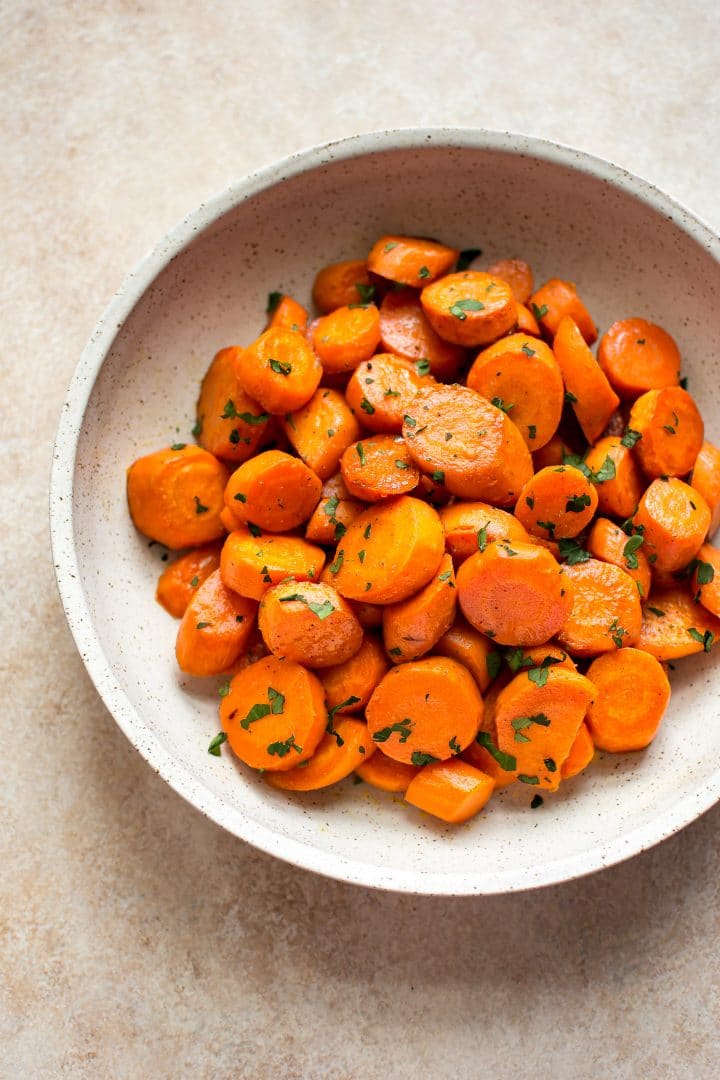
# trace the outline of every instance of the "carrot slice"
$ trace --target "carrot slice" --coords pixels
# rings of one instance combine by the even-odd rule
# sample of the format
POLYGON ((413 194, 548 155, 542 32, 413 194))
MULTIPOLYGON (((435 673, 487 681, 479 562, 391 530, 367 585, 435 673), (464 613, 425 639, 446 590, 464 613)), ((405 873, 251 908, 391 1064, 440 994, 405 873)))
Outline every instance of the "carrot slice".
POLYGON ((714 615, 720 617, 720 551, 708 544, 704 544, 700 549, 693 563, 694 567, 692 581, 695 599, 714 615))
POLYGON ((383 614, 383 634, 386 651, 395 663, 403 663, 416 659, 430 651, 440 638, 452 625, 455 615, 457 600, 457 593, 452 558, 446 554, 442 558, 437 572, 425 586, 411 597, 398 603, 385 606, 383 614))
POLYGON ((500 540, 529 542, 530 538, 525 528, 514 515, 483 502, 456 502, 449 506, 443 507, 439 512, 445 535, 445 546, 457 565, 479 550, 483 550, 488 543, 500 540))
POLYGON ((510 286, 499 278, 479 271, 467 271, 448 275, 422 289, 421 302, 426 315, 435 332, 451 343, 468 346, 489 344, 515 328, 517 321, 516 303, 510 286))
POLYGON ((171 549, 200 546, 223 537, 225 529, 219 517, 223 506, 223 493, 229 475, 226 467, 207 451, 197 446, 186 444, 177 444, 137 459, 127 470, 127 496, 129 509, 134 525, 141 533, 171 549))
POLYGON ((655 657, 639 649, 629 648, 599 657, 589 666, 588 676, 597 691, 587 713, 587 722, 595 745, 598 749, 611 752, 627 752, 643 749, 654 739, 670 697, 670 685, 662 666, 655 657))
POLYGON ((332 388, 319 388, 305 405, 295 412, 286 414, 281 423, 288 440, 308 467, 324 481, 337 470, 342 455, 349 445, 360 436, 360 428, 342 393, 332 388))
POLYGON ((173 617, 181 618, 197 588, 220 565, 220 544, 216 543, 189 551, 167 567, 160 575, 156 591, 156 599, 173 617))
POLYGON ((269 588, 264 595, 260 605, 258 623, 266 645, 279 659, 288 659, 313 668, 329 667, 344 663, 357 653, 363 643, 363 630, 347 602, 328 583, 308 582, 300 585, 294 580, 269 588))
POLYGON ((545 446, 532 453, 533 471, 538 472, 542 469, 548 467, 556 467, 562 465, 565 456, 573 452, 562 436, 557 432, 545 446))
POLYGON ((561 780, 567 780, 581 773, 591 762, 594 756, 595 748, 590 730, 586 722, 582 722, 567 757, 561 767, 561 780))
POLYGON ((319 578, 325 559, 324 552, 319 548, 297 537, 262 534, 258 528, 257 535, 249 529, 237 529, 227 537, 221 553, 221 575, 226 586, 241 595, 260 600, 269 586, 275 585, 287 578, 302 581, 319 578))
POLYGON ((358 712, 365 708, 373 691, 389 668, 389 663, 381 643, 374 635, 365 634, 360 649, 348 660, 338 665, 325 668, 320 675, 325 691, 328 708, 333 715, 358 712))
POLYGON ((581 563, 564 566, 564 579, 573 590, 572 611, 557 636, 559 643, 573 655, 592 656, 635 644, 640 634, 642 617, 639 594, 634 581, 626 571, 610 563, 590 559, 581 563))
POLYGON ((454 824, 464 822, 482 810, 492 795, 494 784, 491 777, 463 761, 439 762, 427 766, 412 780, 405 793, 405 800, 414 806, 446 822, 454 824))
POLYGON ((338 308, 354 304, 366 302, 373 297, 374 290, 365 259, 352 259, 331 264, 321 269, 316 276, 312 291, 313 302, 321 313, 326 314, 338 308))
POLYGON ((691 470, 703 446, 704 434, 704 423, 694 400, 683 388, 675 386, 646 392, 635 401, 630 411, 629 428, 640 437, 635 446, 635 452, 645 473, 652 477, 669 476, 683 476, 691 470))
POLYGON ((711 521, 710 511, 702 496, 693 488, 675 477, 668 480, 657 479, 652 482, 643 495, 633 520, 634 528, 644 536, 644 550, 656 570, 672 572, 682 569, 694 558, 705 540, 711 521))
POLYGON ((312 344, 325 372, 330 374, 350 372, 359 364, 369 359, 377 349, 380 339, 379 311, 374 304, 353 304, 339 308, 319 319, 312 333, 312 344))
POLYGON ((610 436, 599 439, 590 449, 585 457, 585 464, 595 476, 599 475, 607 477, 597 485, 598 508, 601 513, 622 518, 631 517, 637 507, 644 488, 643 478, 632 451, 628 443, 633 443, 634 437, 632 431, 629 436, 618 437, 610 436))
POLYGON ((414 366, 391 354, 376 354, 369 360, 359 365, 352 374, 346 389, 347 402, 354 413, 368 430, 378 433, 401 433, 403 418, 419 389, 435 383, 430 376, 421 377, 414 366))
POLYGON ((252 522, 262 529, 272 532, 285 532, 298 526, 310 517, 321 495, 322 487, 320 478, 300 460, 280 451, 269 450, 242 464, 230 477, 225 492, 225 501, 239 521, 252 522))
POLYGON ((644 541, 642 534, 627 535, 621 527, 606 518, 597 518, 588 535, 585 546, 592 556, 601 561, 611 563, 621 568, 634 579, 640 597, 644 599, 649 596, 651 584, 651 569, 646 554, 642 549, 644 541))
POLYGON ((693 599, 687 591, 676 586, 653 591, 650 599, 643 607, 643 619, 641 631, 637 643, 637 648, 649 653, 660 661, 668 661, 710 650, 720 638, 720 620, 693 599))
POLYGON ((236 347, 221 349, 214 358, 202 382, 196 410, 197 420, 195 429, 199 444, 217 457, 229 463, 241 463, 253 455, 267 434, 270 417, 254 399, 250 397, 240 385, 235 372, 237 356, 243 351, 236 347))
POLYGON ((705 440, 694 464, 690 480, 691 486, 703 496, 711 512, 711 522, 709 530, 710 535, 714 534, 720 524, 720 449, 705 440))
POLYGON ((567 315, 558 322, 553 342, 553 351, 561 372, 572 408, 587 440, 592 444, 602 434, 619 403, 619 399, 601 368, 588 347, 581 326, 567 315))
POLYGON ((587 309, 577 293, 575 283, 554 278, 549 280, 537 290, 531 298, 529 306, 541 326, 551 337, 556 335, 563 319, 568 316, 574 321, 586 343, 591 344, 597 339, 597 330, 594 322, 587 309))
POLYGON ((306 527, 305 538, 311 542, 329 545, 334 545, 343 537, 349 526, 365 508, 365 504, 350 497, 339 472, 324 483, 322 491, 322 496, 306 527))
POLYGON ((501 789, 515 782, 517 778, 515 755, 503 753, 497 746, 497 734, 495 724, 495 708, 501 692, 509 683, 512 677, 509 670, 504 669, 494 680, 484 697, 484 713, 476 739, 464 750, 461 756, 465 761, 489 775, 493 780, 495 789, 501 789))
POLYGON ((614 389, 624 398, 634 398, 647 391, 678 385, 681 362, 679 350, 673 338, 662 328, 641 318, 630 318, 617 321, 603 335, 598 348, 598 360, 614 389))
POLYGON ((176 658, 181 671, 200 677, 220 674, 227 671, 242 653, 254 627, 257 603, 231 592, 223 583, 217 568, 198 588, 186 608, 179 627, 176 643, 176 658))
POLYGON ((437 654, 451 658, 462 664, 468 670, 475 680, 482 693, 488 689, 492 680, 492 673, 500 660, 500 655, 493 645, 492 641, 469 624, 460 615, 454 623, 439 639, 433 649, 437 654))
POLYGON ((420 238, 393 235, 381 237, 372 248, 368 257, 368 269, 372 272, 392 281, 417 288, 421 288, 449 272, 457 261, 459 251, 434 241, 420 238))
POLYGON ((353 497, 372 502, 410 492, 417 486, 420 474, 402 438, 389 435, 378 435, 352 444, 344 453, 341 460, 341 473, 347 489, 353 497))
POLYGON ((423 310, 418 295, 409 288, 398 292, 389 292, 380 305, 380 331, 382 348, 414 364, 419 375, 431 375, 441 381, 451 381, 456 379, 464 361, 465 353, 463 348, 443 340, 431 326, 423 310))
POLYGON ((289 295, 281 295, 279 300, 269 313, 268 328, 272 327, 288 329, 301 333, 305 332, 308 320, 308 311, 289 295))
POLYGON ((525 528, 532 534, 541 538, 552 540, 575 537, 588 525, 595 513, 598 503, 598 495, 595 487, 582 471, 572 466, 564 465, 542 470, 530 478, 520 493, 515 510, 516 515, 525 528))
POLYGON ((534 278, 532 270, 528 263, 519 259, 502 259, 492 264, 486 272, 494 277, 498 277, 509 285, 517 302, 522 305, 526 305, 533 291, 534 285, 534 278))
POLYGON ((290 791, 312 791, 326 788, 344 779, 375 753, 375 747, 369 739, 367 725, 356 718, 343 717, 333 722, 332 729, 325 734, 309 762, 288 772, 268 772, 265 779, 273 788, 290 791))
POLYGON ((264 332, 252 345, 236 354, 234 362, 236 375, 242 387, 270 413, 281 415, 299 409, 307 403, 314 394, 322 375, 322 366, 302 335, 288 329, 272 327, 264 332))
POLYGON ((539 324, 530 310, 522 304, 516 303, 517 323, 517 331, 537 338, 541 338, 541 330, 539 324))
POLYGON ((408 764, 396 761, 382 753, 381 749, 377 747, 376 751, 368 760, 364 760, 355 770, 357 775, 365 782, 383 791, 394 793, 404 794, 412 780, 418 775, 419 769, 408 764))

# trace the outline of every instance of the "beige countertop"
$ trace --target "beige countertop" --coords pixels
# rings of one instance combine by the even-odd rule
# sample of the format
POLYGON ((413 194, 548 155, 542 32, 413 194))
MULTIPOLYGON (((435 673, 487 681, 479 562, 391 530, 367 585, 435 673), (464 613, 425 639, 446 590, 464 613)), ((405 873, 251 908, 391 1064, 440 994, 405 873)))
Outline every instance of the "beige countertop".
POLYGON ((720 1073, 717 1025, 720 972, 720 807, 654 850, 612 870, 564 886, 506 898, 438 900, 375 893, 318 878, 269 858, 221 831, 171 792, 126 741, 98 699, 73 646, 56 594, 48 545, 46 498, 51 442, 66 383, 102 308, 126 273, 175 220, 233 179, 303 145, 373 128, 421 124, 484 126, 549 136, 608 157, 650 178, 720 227, 718 7, 713 1, 607 0, 603 5, 510 1, 503 5, 389 0, 379 7, 303 0, 49 3, 5 3, 1 55, 4 286, 1 300, 3 629, 0 637, 2 770, 0 789, 0 1077, 404 1078, 660 1076, 704 1080, 720 1073))

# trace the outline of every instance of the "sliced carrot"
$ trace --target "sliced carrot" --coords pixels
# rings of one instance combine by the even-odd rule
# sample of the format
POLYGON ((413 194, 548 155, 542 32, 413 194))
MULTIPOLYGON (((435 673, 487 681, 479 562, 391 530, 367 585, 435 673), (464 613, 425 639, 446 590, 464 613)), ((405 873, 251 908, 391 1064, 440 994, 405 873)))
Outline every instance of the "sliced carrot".
POLYGON ((556 467, 562 465, 565 456, 573 452, 560 433, 556 433, 548 442, 545 446, 540 448, 532 453, 533 471, 538 472, 542 469, 548 467, 556 467))
POLYGON ((334 545, 343 537, 349 526, 366 507, 364 503, 350 497, 339 472, 324 483, 322 491, 322 496, 306 527, 305 536, 310 542, 330 545, 334 545))
POLYGON ((221 674, 228 671, 243 651, 255 624, 257 604, 253 601, 240 596, 225 587, 218 568, 196 590, 183 615, 176 640, 176 659, 182 671, 198 677, 221 674))
POLYGON ((457 378, 464 361, 465 353, 463 348, 442 339, 431 326, 423 310, 418 295, 408 288, 397 292, 389 292, 380 305, 380 328, 381 342, 384 349, 414 364, 419 375, 424 376, 429 374, 441 381, 451 381, 457 378))
POLYGON ((226 504, 220 512, 220 520, 226 533, 229 533, 243 527, 243 522, 242 524, 232 511, 226 504))
POLYGON ((503 259, 494 263, 488 268, 487 273, 504 281, 509 285, 517 302, 522 305, 526 305, 533 291, 534 285, 534 278, 532 270, 528 263, 519 259, 503 259))
POLYGON ((600 475, 605 477, 597 486, 598 508, 601 513, 625 519, 633 515, 644 489, 643 477, 628 443, 633 443, 634 433, 621 437, 609 436, 599 439, 590 449, 585 457, 585 464, 595 476, 600 475))
POLYGON ((582 722, 567 757, 561 767, 561 779, 564 780, 572 778, 582 772, 591 762, 594 756, 595 748, 590 730, 586 722, 582 722))
POLYGON ((553 351, 561 371, 569 401, 587 440, 592 444, 602 435, 620 400, 588 347, 581 327, 570 316, 565 316, 558 322, 553 342, 553 351))
POLYGON ((662 328, 641 318, 630 318, 617 321, 603 335, 598 348, 598 360, 615 390, 624 398, 634 398, 650 390, 678 385, 681 362, 680 354, 674 339, 662 328))
POLYGON ((313 286, 312 294, 314 304, 321 313, 326 314, 338 308, 353 304, 366 302, 372 298, 374 290, 365 259, 353 259, 331 264, 321 269, 316 276, 313 286))
POLYGON ((199 444, 217 457, 229 463, 240 463, 253 456, 267 432, 270 417, 254 399, 249 396, 241 386, 235 373, 237 356, 243 351, 239 348, 233 347, 220 350, 213 360, 202 382, 196 410, 197 420, 195 430, 199 444))
POLYGON ((319 578, 326 558, 322 549, 294 536, 277 536, 243 528, 230 533, 226 540, 221 553, 221 575, 226 586, 241 595, 260 600, 269 586, 275 585, 287 578, 303 581, 319 578))
POLYGON ((402 438, 389 435, 377 435, 361 440, 348 447, 341 459, 341 473, 348 491, 353 497, 372 502, 410 492, 416 487, 419 480, 419 472, 402 438))
POLYGON ((483 502, 456 502, 449 506, 443 507, 439 512, 445 535, 445 546, 457 565, 479 550, 483 550, 488 543, 500 540, 528 542, 530 538, 525 528, 514 515, 483 502))
POLYGON ((596 690, 594 700, 588 709, 587 721, 595 746, 601 750, 613 752, 629 752, 645 748, 655 737, 670 697, 670 685, 664 670, 658 660, 647 652, 637 648, 630 648, 599 657, 589 666, 588 675, 596 690))
POLYGON ((252 522, 264 530, 272 532, 284 532, 295 528, 310 517, 321 495, 322 487, 320 478, 300 460, 280 451, 269 450, 242 464, 230 477, 225 492, 225 501, 239 521, 252 522))
POLYGON ((306 582, 300 585, 293 580, 270 588, 266 591, 260 604, 258 623, 267 647, 281 659, 288 659, 312 668, 325 668, 344 663, 357 653, 363 643, 363 629, 346 600, 340 596, 332 586, 318 582, 306 582))
POLYGON ((405 800, 414 806, 446 822, 454 824, 464 822, 482 810, 492 795, 494 784, 491 777, 463 761, 456 760, 447 762, 438 762, 427 766, 412 780, 405 793, 405 800))
POLYGON ((281 422, 289 441, 304 462, 324 481, 337 470, 342 455, 349 445, 360 436, 360 428, 342 393, 332 388, 318 388, 310 400, 301 409, 285 415, 281 422))
POLYGON ((704 544, 700 549, 693 563, 694 567, 692 578, 692 582, 695 599, 714 615, 720 617, 720 551, 708 544, 704 544))
POLYGON ((369 431, 379 433, 401 433, 403 418, 419 389, 435 383, 430 376, 420 376, 414 366, 392 354, 375 354, 371 359, 359 365, 352 374, 346 389, 347 402, 355 415, 369 431))
POLYGON ((215 570, 219 567, 221 545, 216 543, 189 551, 169 565, 160 575, 156 591, 156 599, 173 617, 181 618, 199 585, 215 570))
POLYGON ((247 349, 238 351, 234 363, 236 375, 242 387, 270 413, 282 415, 299 409, 311 399, 321 379, 322 368, 317 358, 303 336, 291 330, 273 327, 267 330, 247 349))
POLYGON ((720 449, 705 440, 694 464, 690 480, 691 485, 703 496, 711 512, 711 522, 708 533, 712 536, 720 525, 720 449))
POLYGON ((206 544, 223 536, 225 530, 219 516, 223 507, 223 493, 229 475, 226 467, 206 450, 190 444, 176 444, 137 459, 127 470, 127 495, 129 510, 135 527, 146 536, 174 550, 206 544))
POLYGON ((453 623, 457 604, 457 594, 454 571, 451 556, 446 554, 442 558, 437 572, 425 586, 411 597, 398 603, 385 606, 383 614, 383 635, 386 651, 394 663, 405 663, 428 653, 453 623))
POLYGON ((590 523, 598 504, 598 495, 595 487, 582 471, 572 466, 564 465, 541 470, 530 478, 520 493, 515 510, 516 516, 530 533, 543 539, 556 540, 575 537, 590 523))
POLYGON ((325 690, 327 704, 333 715, 358 712, 364 709, 373 691, 389 668, 389 663, 381 642, 373 634, 365 634, 360 648, 351 658, 340 664, 326 668, 319 674, 325 690))
POLYGON ((470 625, 460 615, 453 624, 439 639, 433 649, 437 654, 451 658, 462 664, 472 675, 483 694, 491 684, 495 664, 499 663, 500 655, 490 639, 470 625))
POLYGON ((649 596, 651 584, 651 568, 643 548, 644 539, 642 534, 627 535, 620 526, 606 518, 598 517, 593 524, 585 544, 586 549, 595 558, 601 561, 611 563, 623 569, 635 581, 639 596, 644 600, 649 596))
POLYGON ((515 782, 517 778, 515 755, 503 753, 497 746, 497 734, 495 724, 495 710, 500 694, 512 679, 509 669, 505 669, 495 678, 484 697, 484 713, 476 739, 463 752, 462 759, 489 775, 493 780, 495 789, 499 790, 515 782))
POLYGON ((703 446, 704 434, 704 424, 694 399, 679 385, 646 392, 635 401, 630 411, 629 426, 632 431, 640 436, 635 445, 635 452, 645 473, 651 477, 670 476, 683 476, 691 470, 703 446))
POLYGON ((649 600, 643 607, 643 623, 636 647, 649 653, 662 662, 677 659, 704 651, 709 652, 720 638, 720 620, 693 599, 687 590, 676 586, 654 590, 649 600))
POLYGON ((468 346, 489 344, 515 328, 517 321, 517 311, 512 289, 498 277, 478 271, 467 271, 448 275, 423 289, 420 302, 433 329, 444 339, 454 344, 468 346))
POLYGON ((574 656, 591 656, 634 645, 639 637, 642 618, 640 600, 635 582, 626 571, 615 565, 594 559, 564 567, 564 580, 573 590, 572 611, 557 636, 559 643, 574 656))
POLYGON ((267 772, 265 779, 270 785, 278 789, 292 791, 311 791, 323 789, 344 779, 375 753, 375 747, 369 739, 367 725, 358 719, 347 717, 341 717, 333 722, 332 730, 325 734, 309 762, 286 772, 267 772))
POLYGON ((355 769, 356 773, 363 781, 380 790, 393 793, 404 794, 410 783, 417 775, 420 770, 416 767, 395 760, 385 755, 378 746, 376 750, 369 760, 365 760, 355 769))
POLYGON ((368 270, 391 281, 420 288, 434 281, 451 270, 457 261, 459 251, 427 239, 391 235, 381 237, 372 248, 368 257, 368 270))
POLYGON ((382 625, 382 617, 383 607, 379 605, 354 600, 350 602, 356 615, 364 629, 369 630, 380 629, 382 625))
POLYGON ((269 314, 268 328, 272 327, 288 329, 305 334, 308 320, 308 311, 289 295, 281 295, 278 302, 269 314))
POLYGON ((312 345, 326 373, 332 374, 350 372, 359 364, 369 359, 377 349, 380 339, 379 311, 375 305, 369 303, 348 305, 337 309, 318 320, 312 335, 312 345))
POLYGON ((571 282, 554 278, 549 280, 536 291, 531 298, 529 306, 543 329, 552 337, 556 335, 562 320, 567 316, 574 321, 588 346, 597 339, 597 330, 594 322, 587 309, 577 293, 576 286, 571 282))
POLYGON ((644 550, 655 570, 673 572, 682 569, 694 558, 705 540, 711 521, 710 511, 702 496, 696 490, 676 477, 668 480, 657 479, 652 482, 643 495, 633 520, 634 528, 644 536, 644 550))

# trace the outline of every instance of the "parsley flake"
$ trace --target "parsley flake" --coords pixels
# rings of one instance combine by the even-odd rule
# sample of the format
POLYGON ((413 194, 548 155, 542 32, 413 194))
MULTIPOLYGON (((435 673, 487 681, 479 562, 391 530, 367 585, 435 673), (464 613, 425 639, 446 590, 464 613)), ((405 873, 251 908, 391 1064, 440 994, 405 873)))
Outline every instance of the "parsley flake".
POLYGON ((411 763, 418 768, 438 761, 438 758, 428 753, 420 751, 414 751, 411 756, 411 763))
POLYGON ((273 372, 287 377, 292 372, 292 366, 289 362, 285 362, 272 358, 269 361, 269 365, 273 372))
POLYGON ((412 732, 413 721, 406 718, 374 733, 372 737, 374 742, 384 743, 388 741, 392 734, 396 733, 400 735, 399 743, 406 743, 412 732))
POLYGON ((210 741, 207 752, 212 756, 221 757, 221 745, 227 741, 227 735, 224 731, 219 733, 210 741))
POLYGON ((467 298, 454 302, 449 309, 450 313, 461 321, 465 321, 467 317, 467 311, 479 311, 484 310, 485 305, 480 301, 473 298, 467 298))

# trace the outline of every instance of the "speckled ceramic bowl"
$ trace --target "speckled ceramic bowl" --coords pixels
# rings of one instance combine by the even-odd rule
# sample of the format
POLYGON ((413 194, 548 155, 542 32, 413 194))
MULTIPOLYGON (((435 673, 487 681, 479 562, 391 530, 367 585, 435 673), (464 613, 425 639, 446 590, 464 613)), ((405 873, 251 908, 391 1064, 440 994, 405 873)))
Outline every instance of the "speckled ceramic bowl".
POLYGON ((176 670, 173 652, 176 624, 153 600, 162 554, 133 530, 125 503, 125 466, 141 454, 190 436, 197 385, 216 349, 249 342, 261 330, 267 292, 281 288, 307 302, 314 270, 327 262, 363 254, 383 231, 437 236, 458 247, 481 247, 487 260, 519 253, 532 264, 540 281, 554 273, 575 281, 602 329, 618 317, 639 314, 664 324, 679 341, 691 389, 701 403, 710 438, 720 439, 720 243, 706 226, 651 185, 606 162, 548 142, 511 134, 450 130, 412 130, 366 135, 303 152, 243 180, 194 212, 167 236, 126 281, 101 319, 78 365, 59 423, 52 479, 51 522, 57 575, 67 617, 85 665, 110 711, 133 744, 174 789, 220 825, 267 852, 309 869, 364 885, 429 894, 495 893, 559 882, 628 858, 692 821, 720 797, 720 664, 705 654, 681 663, 673 674, 673 698, 660 734, 647 753, 605 757, 533 812, 527 788, 503 792, 472 822, 452 829, 419 814, 396 799, 350 781, 318 795, 288 795, 271 789, 236 763, 226 748, 219 759, 207 754, 208 741, 217 731, 217 680, 187 680, 176 670))

